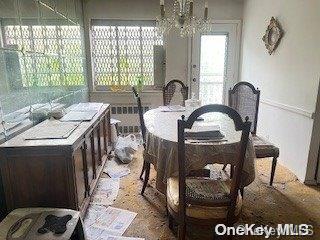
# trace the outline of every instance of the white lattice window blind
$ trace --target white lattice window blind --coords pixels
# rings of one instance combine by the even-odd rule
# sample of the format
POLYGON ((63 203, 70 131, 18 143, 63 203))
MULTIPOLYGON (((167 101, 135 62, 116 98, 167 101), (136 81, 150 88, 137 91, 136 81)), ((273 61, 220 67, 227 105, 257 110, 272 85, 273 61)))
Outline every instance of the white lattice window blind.
POLYGON ((22 82, 24 87, 37 86, 76 86, 85 84, 84 61, 83 43, 81 36, 80 26, 56 25, 8 25, 4 25, 4 41, 5 47, 9 48, 20 49, 19 59, 22 82))
POLYGON ((145 86, 154 86, 154 45, 163 45, 163 38, 157 34, 154 21, 124 21, 102 20, 92 20, 92 46, 93 66, 94 82, 95 86, 130 86, 135 85, 141 80, 145 86))

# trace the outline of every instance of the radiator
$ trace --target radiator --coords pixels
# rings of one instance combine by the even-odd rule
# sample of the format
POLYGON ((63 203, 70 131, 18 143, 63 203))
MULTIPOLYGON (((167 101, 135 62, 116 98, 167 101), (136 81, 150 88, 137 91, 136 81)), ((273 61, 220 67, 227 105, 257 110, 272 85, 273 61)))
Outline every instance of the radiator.
MULTIPOLYGON (((138 111, 138 106, 136 105, 128 105, 112 104, 111 109, 111 117, 113 118, 121 121, 122 122, 118 124, 118 130, 120 134, 124 135, 132 133, 136 133, 140 132, 140 125, 138 111)), ((151 107, 149 106, 144 106, 143 108, 143 112, 144 112, 148 111, 151 107)))

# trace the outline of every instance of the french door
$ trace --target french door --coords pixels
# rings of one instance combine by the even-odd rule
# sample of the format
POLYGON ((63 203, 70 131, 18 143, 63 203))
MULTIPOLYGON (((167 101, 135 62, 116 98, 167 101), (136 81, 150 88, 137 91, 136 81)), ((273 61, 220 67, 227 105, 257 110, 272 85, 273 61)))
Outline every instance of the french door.
POLYGON ((190 89, 202 102, 202 104, 227 104, 227 91, 238 81, 240 32, 240 21, 233 21, 226 23, 215 23, 213 26, 213 31, 207 34, 196 34, 190 42, 191 47, 189 54, 192 56, 189 58, 190 68, 190 89))

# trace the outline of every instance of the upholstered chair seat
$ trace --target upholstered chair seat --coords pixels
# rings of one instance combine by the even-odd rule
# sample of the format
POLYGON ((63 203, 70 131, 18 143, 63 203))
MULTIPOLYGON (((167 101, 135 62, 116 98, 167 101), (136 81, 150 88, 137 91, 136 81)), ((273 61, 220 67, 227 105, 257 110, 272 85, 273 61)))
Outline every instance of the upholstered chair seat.
MULTIPOLYGON (((186 208, 186 216, 191 218, 200 219, 208 219, 212 220, 214 219, 218 220, 227 218, 227 213, 230 200, 230 180, 224 181, 214 180, 206 178, 186 178, 186 197, 188 201, 186 208)), ((167 204, 170 210, 178 214, 179 210, 179 183, 178 178, 171 177, 167 181, 167 204)), ((238 217, 241 211, 242 207, 242 198, 239 193, 236 206, 235 216, 238 217)))
POLYGON ((262 158, 273 157, 277 158, 279 155, 279 148, 275 146, 271 143, 264 139, 256 135, 253 135, 253 143, 257 159, 258 158, 262 158))

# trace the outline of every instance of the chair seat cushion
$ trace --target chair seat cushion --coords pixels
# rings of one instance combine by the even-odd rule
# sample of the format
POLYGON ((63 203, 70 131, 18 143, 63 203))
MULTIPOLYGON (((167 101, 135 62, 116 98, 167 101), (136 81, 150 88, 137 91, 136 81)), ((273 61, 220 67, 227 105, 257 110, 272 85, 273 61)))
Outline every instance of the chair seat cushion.
POLYGON ((275 146, 271 143, 260 137, 256 135, 254 136, 253 137, 253 144, 257 158, 272 157, 278 157, 279 155, 279 148, 275 146))
MULTIPOLYGON (((229 199, 230 187, 230 181, 222 181, 209 179, 191 178, 187 178, 186 183, 186 193, 187 201, 193 203, 187 205, 186 211, 186 215, 193 218, 200 219, 225 219, 227 216, 228 206, 214 206, 214 204, 221 203, 227 203, 231 200, 229 199), (202 205, 196 203, 202 202, 202 205), (204 203, 208 203, 206 205, 205 207, 204 203)), ((171 177, 167 181, 167 204, 174 212, 178 213, 179 207, 179 183, 178 178, 171 177)), ((239 193, 237 201, 236 209, 235 214, 237 217, 240 214, 242 206, 242 199, 239 193)))

